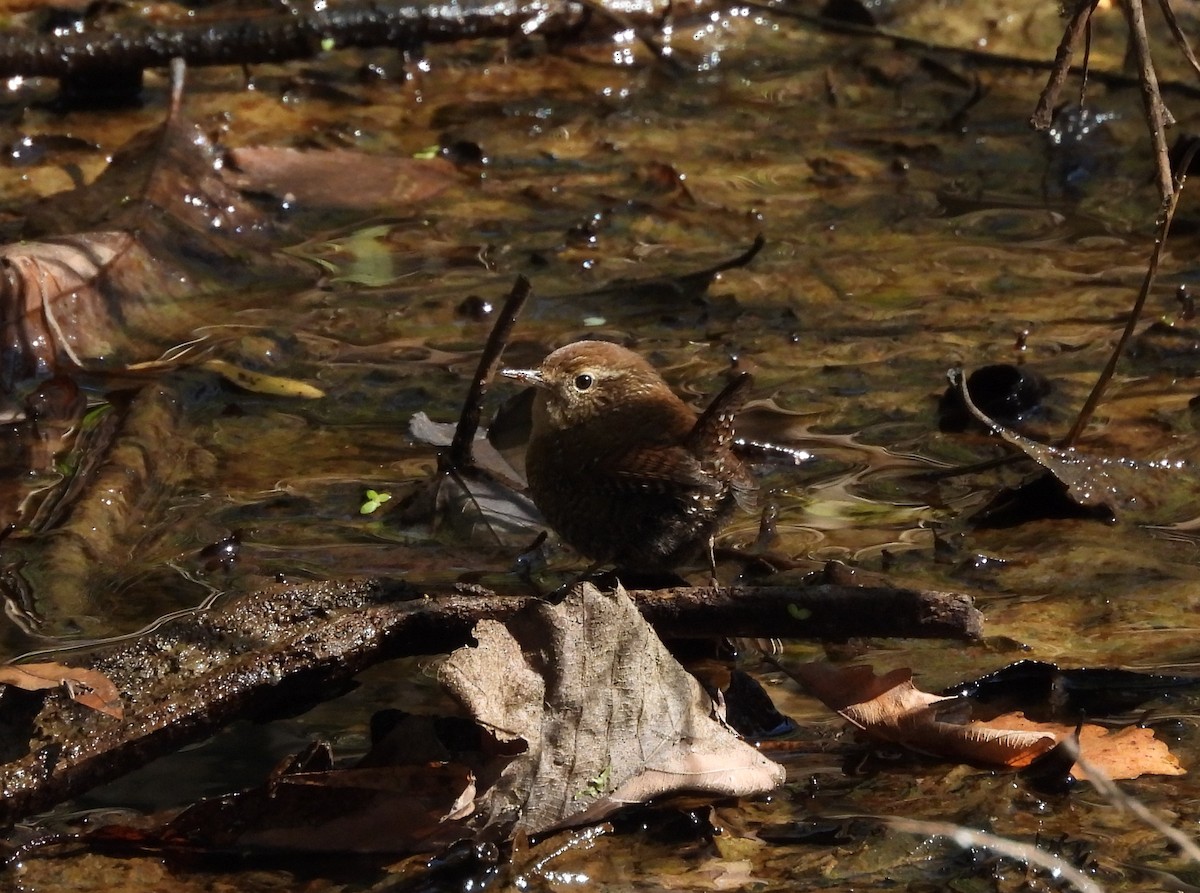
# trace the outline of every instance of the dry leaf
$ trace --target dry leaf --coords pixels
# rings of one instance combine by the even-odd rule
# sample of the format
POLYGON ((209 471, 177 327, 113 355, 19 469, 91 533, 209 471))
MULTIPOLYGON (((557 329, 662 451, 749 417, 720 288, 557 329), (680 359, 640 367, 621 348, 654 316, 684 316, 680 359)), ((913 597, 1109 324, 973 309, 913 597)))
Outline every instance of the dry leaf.
POLYGON ((479 645, 454 652, 438 673, 442 685, 500 740, 523 740, 528 748, 509 762, 475 803, 480 825, 504 833, 534 833, 597 821, 626 804, 684 790, 732 797, 766 793, 784 782, 784 769, 739 739, 713 716, 713 703, 694 678, 675 661, 623 591, 604 593, 585 583, 558 605, 539 603, 503 625, 490 620, 478 623, 473 634, 479 645))
POLYGON ((322 390, 299 380, 272 375, 243 368, 219 359, 209 359, 200 364, 205 368, 219 375, 231 383, 249 392, 272 396, 293 397, 305 399, 318 399, 326 396, 322 390))
POLYGON ((76 702, 119 719, 123 716, 120 694, 114 684, 103 674, 94 670, 74 668, 52 662, 43 663, 0 666, 0 684, 7 684, 29 691, 52 689, 63 689, 76 702))
POLYGON ((879 677, 867 666, 836 667, 826 663, 807 663, 792 671, 809 692, 873 737, 899 744, 921 752, 977 764, 1022 767, 1055 745, 1055 738, 1048 733, 1017 730, 992 729, 965 722, 966 717, 950 715, 955 712, 962 714, 967 703, 959 698, 936 696, 919 690, 912 684, 912 670, 901 668, 879 677))
MULTIPOLYGON (((1140 461, 1125 457, 1108 457, 1089 455, 1072 448, 1061 448, 1038 442, 1000 424, 987 416, 974 404, 963 382, 961 370, 952 370, 951 383, 958 388, 967 409, 978 421, 1047 470, 1065 487, 1071 499, 1084 508, 1104 507, 1110 514, 1134 515, 1141 522, 1153 520, 1161 523, 1174 517, 1178 510, 1164 494, 1196 491, 1197 475, 1194 464, 1173 460, 1140 461)), ((1187 518, 1192 506, 1190 501, 1186 508, 1187 518)))
POLYGON ((227 178, 242 189, 263 192, 303 205, 369 210, 382 207, 405 208, 430 199, 457 181, 460 177, 453 165, 443 160, 379 156, 348 150, 300 150, 289 148, 261 146, 234 149, 228 154, 237 171, 227 171, 227 178))
MULTIPOLYGON (((920 691, 913 685, 911 669, 896 669, 881 677, 865 666, 835 667, 829 663, 805 663, 791 672, 810 692, 874 738, 902 745, 927 754, 980 765, 1024 768, 1076 731, 1074 726, 1029 721, 1021 714, 1007 714, 985 722, 969 721, 967 699, 937 696, 920 691)), ((1151 730, 1132 727, 1113 732, 1095 725, 1084 725, 1079 733, 1081 757, 1105 771, 1111 778, 1135 778, 1144 774, 1181 775, 1185 771, 1164 743, 1155 738, 1151 730)), ((1087 777, 1077 766, 1072 773, 1081 779, 1087 777)))
MULTIPOLYGON (((1136 726, 1130 726, 1115 730, 1086 723, 1080 728, 1079 741, 1080 753, 1088 763, 1100 769, 1112 779, 1132 779, 1146 774, 1169 775, 1184 775, 1186 771, 1169 749, 1166 743, 1156 738, 1152 729, 1136 726)), ((1037 722, 1027 719, 1021 712, 996 717, 981 726, 1018 730, 1033 730, 1056 735, 1061 741, 1075 733, 1075 727, 1062 724, 1037 722)), ((1086 780, 1087 772, 1077 764, 1070 771, 1077 779, 1086 780)))

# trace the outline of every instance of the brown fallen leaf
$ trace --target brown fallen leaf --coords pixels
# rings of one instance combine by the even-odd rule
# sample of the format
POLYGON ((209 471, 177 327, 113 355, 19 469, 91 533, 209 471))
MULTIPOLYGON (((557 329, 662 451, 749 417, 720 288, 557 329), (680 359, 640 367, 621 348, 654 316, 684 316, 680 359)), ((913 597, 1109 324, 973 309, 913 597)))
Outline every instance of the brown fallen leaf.
POLYGON ((559 604, 538 603, 505 624, 483 620, 473 631, 478 646, 456 650, 439 671, 439 680, 498 741, 524 740, 528 748, 500 768, 493 783, 484 787, 475 805, 478 829, 492 834, 537 833, 598 821, 625 805, 676 792, 698 792, 720 796, 751 796, 771 791, 785 780, 783 767, 761 755, 714 717, 714 705, 699 683, 676 662, 621 588, 609 593, 582 583, 559 604))
POLYGON ((911 670, 902 667, 879 677, 867 666, 836 667, 828 663, 814 662, 790 670, 809 692, 873 737, 905 746, 920 752, 977 764, 1020 768, 1054 746, 1056 738, 1048 733, 1019 730, 993 729, 966 722, 967 701, 958 698, 937 696, 918 690, 913 683, 911 670))
POLYGON ((137 136, 119 150, 106 170, 92 183, 46 197, 26 209, 21 241, 0 247, 0 335, 8 351, 0 376, 0 398, 26 379, 81 369, 113 370, 160 357, 167 348, 192 340, 194 330, 207 321, 193 299, 250 285, 310 281, 312 268, 276 251, 269 222, 257 208, 221 177, 219 153, 201 129, 187 119, 182 110, 183 69, 174 65, 170 114, 162 125, 137 136))
POLYGON ((300 150, 282 147, 259 146, 231 149, 228 158, 237 170, 226 172, 226 178, 240 189, 267 193, 302 205, 366 210, 383 207, 403 208, 428 200, 457 182, 459 174, 452 164, 443 160, 380 156, 349 150, 300 150))
MULTIPOLYGON (((1116 730, 1086 723, 1079 730, 1079 749, 1086 762, 1100 769, 1111 779, 1132 779, 1146 774, 1167 775, 1184 775, 1186 771, 1169 749, 1166 743, 1156 738, 1152 729, 1138 726, 1129 726, 1116 730)), ((979 725, 1012 730, 1030 730, 1053 734, 1061 740, 1073 735, 1075 727, 1062 724, 1034 722, 1018 712, 1000 716, 979 725)), ((1070 771, 1076 779, 1087 780, 1087 771, 1077 763, 1070 771)))
POLYGON ((0 666, 0 684, 7 684, 29 691, 60 689, 68 693, 70 697, 78 703, 119 719, 123 716, 120 694, 114 684, 103 674, 95 670, 75 668, 52 662, 29 664, 13 664, 0 666))
MULTIPOLYGON (((867 666, 835 667, 829 663, 806 663, 791 671, 808 691, 872 737, 908 747, 919 752, 978 765, 1023 768, 1076 732, 1074 725, 1034 722, 1019 713, 1006 714, 984 722, 969 720, 967 699, 939 696, 920 691, 913 685, 911 669, 897 669, 879 677, 867 666)), ((1185 771, 1163 742, 1155 738, 1152 730, 1134 727, 1113 731, 1094 725, 1081 726, 1079 745, 1082 757, 1116 779, 1134 778, 1146 774, 1179 775, 1185 771)), ((1078 778, 1087 778, 1079 766, 1071 771, 1078 778)))

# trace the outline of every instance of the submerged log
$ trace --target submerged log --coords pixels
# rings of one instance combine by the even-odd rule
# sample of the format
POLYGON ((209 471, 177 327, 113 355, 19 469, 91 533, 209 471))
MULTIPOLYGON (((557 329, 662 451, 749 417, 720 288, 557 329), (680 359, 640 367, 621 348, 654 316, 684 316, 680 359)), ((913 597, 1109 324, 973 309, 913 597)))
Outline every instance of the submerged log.
POLYGON ((575 32, 591 15, 585 3, 548 4, 537 0, 501 0, 469 8, 453 2, 424 6, 385 0, 360 0, 313 9, 247 17, 243 11, 226 19, 158 23, 40 35, 21 33, 0 35, 0 76, 75 78, 164 66, 177 57, 191 65, 243 65, 309 58, 329 48, 390 46, 413 51, 424 44, 490 37, 518 37, 535 31, 548 35, 562 36, 575 32))

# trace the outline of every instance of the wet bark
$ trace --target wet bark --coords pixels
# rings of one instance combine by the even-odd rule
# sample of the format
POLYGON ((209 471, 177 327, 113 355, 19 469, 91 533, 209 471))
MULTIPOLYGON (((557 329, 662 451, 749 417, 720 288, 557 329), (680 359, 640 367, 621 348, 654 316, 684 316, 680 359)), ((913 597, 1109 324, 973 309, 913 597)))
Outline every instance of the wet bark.
POLYGON ((390 46, 411 51, 424 44, 490 37, 515 37, 535 31, 556 37, 572 33, 588 20, 588 7, 579 3, 517 2, 505 0, 467 8, 454 3, 426 6, 392 2, 351 2, 300 14, 286 13, 249 17, 242 15, 216 21, 119 27, 113 30, 41 35, 11 34, 0 37, 0 76, 71 78, 163 66, 177 57, 192 65, 241 65, 309 58, 330 47, 367 47, 390 46))

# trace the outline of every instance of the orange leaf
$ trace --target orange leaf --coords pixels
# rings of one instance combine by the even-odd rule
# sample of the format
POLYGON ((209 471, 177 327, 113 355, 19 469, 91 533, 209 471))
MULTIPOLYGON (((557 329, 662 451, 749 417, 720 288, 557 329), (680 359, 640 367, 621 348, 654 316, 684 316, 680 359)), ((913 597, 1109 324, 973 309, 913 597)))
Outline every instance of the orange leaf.
POLYGON ((792 671, 811 693, 871 736, 935 756, 990 766, 1018 767, 1025 765, 1055 745, 1057 739, 1045 732, 1014 729, 995 729, 969 722, 964 714, 965 702, 958 698, 938 696, 921 691, 912 684, 912 671, 903 667, 879 677, 867 666, 836 667, 826 663, 808 663, 792 671))
MULTIPOLYGON (((1147 774, 1170 775, 1184 775, 1186 771, 1164 742, 1155 737, 1153 730, 1136 726, 1113 730, 1094 725, 1083 725, 1080 730, 1079 743, 1080 754, 1088 763, 1100 769, 1112 779, 1131 779, 1147 774)), ((1034 722, 1019 713, 1001 715, 983 725, 1008 729, 1037 730, 1056 735, 1061 741, 1074 733, 1075 727, 1059 724, 1034 722)), ((1077 763, 1070 771, 1077 779, 1087 780, 1086 771, 1077 763)))
POLYGON ((115 685, 103 674, 94 670, 68 667, 54 662, 0 666, 0 684, 12 685, 27 691, 35 691, 49 689, 63 689, 78 703, 119 719, 123 716, 119 693, 115 685))

